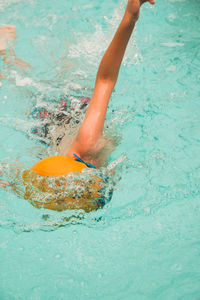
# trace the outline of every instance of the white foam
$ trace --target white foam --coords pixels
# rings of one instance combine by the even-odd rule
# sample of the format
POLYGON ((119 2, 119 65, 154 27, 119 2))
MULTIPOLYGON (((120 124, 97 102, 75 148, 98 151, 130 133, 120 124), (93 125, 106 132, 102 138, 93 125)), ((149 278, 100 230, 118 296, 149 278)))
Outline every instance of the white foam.
POLYGON ((123 154, 124 155, 122 155, 117 159, 113 161, 109 164, 107 168, 109 169, 107 170, 112 170, 118 165, 127 159, 127 156, 123 154))
POLYGON ((167 71, 176 71, 176 65, 171 65, 167 67, 166 70, 167 71))
MULTIPOLYGON (((69 46, 69 52, 68 54, 70 58, 82 58, 86 63, 91 65, 98 66, 98 65, 103 53, 106 49, 111 41, 116 30, 121 20, 122 16, 124 12, 124 0, 120 6, 114 10, 111 18, 104 17, 108 25, 108 30, 102 29, 102 25, 95 25, 95 31, 94 33, 81 36, 78 34, 76 34, 76 43, 69 46)), ((137 47, 136 41, 133 36, 132 36, 127 49, 123 62, 123 64, 128 65, 132 64, 136 62, 141 59, 141 55, 137 47)))
POLYGON ((24 77, 20 75, 17 71, 13 70, 12 69, 11 74, 12 79, 15 79, 16 85, 17 86, 31 86, 36 88, 38 92, 39 91, 43 91, 48 88, 46 88, 44 87, 41 82, 37 82, 32 79, 33 78, 28 77, 24 77))
POLYGON ((176 46, 180 47, 184 46, 184 43, 172 42, 168 42, 166 43, 161 43, 161 45, 163 45, 167 47, 178 47, 176 46))
POLYGON ((0 0, 0 11, 6 10, 5 9, 5 8, 12 4, 18 3, 22 1, 23 0, 5 0, 7 1, 3 0, 0 0))
POLYGON ((171 2, 185 2, 187 0, 168 0, 171 2))

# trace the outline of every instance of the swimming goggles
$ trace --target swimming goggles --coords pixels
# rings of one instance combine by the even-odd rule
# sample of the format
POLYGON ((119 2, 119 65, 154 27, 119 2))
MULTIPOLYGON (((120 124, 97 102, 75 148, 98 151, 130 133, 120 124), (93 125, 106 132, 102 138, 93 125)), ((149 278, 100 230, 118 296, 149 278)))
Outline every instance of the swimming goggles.
POLYGON ((78 156, 74 153, 73 152, 73 156, 77 159, 75 160, 84 164, 89 168, 93 168, 96 169, 96 167, 90 163, 85 162, 78 156))

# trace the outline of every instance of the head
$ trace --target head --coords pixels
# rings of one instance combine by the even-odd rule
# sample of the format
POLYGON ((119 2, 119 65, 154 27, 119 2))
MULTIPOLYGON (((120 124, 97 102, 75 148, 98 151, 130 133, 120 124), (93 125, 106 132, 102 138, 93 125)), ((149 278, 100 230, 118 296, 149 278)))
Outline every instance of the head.
POLYGON ((102 196, 101 191, 102 187, 102 183, 101 179, 96 176, 90 176, 90 179, 86 181, 82 178, 78 178, 76 179, 65 176, 57 178, 43 177, 38 175, 30 170, 24 171, 22 176, 25 187, 24 198, 30 202, 34 206, 38 208, 44 208, 59 211, 70 209, 82 209, 87 212, 98 209, 102 205, 99 200, 102 196))
POLYGON ((98 209, 98 208, 103 206, 102 198, 103 188, 103 181, 97 176, 93 174, 89 174, 89 169, 83 164, 65 156, 54 156, 42 160, 36 164, 29 170, 24 171, 22 177, 25 188, 24 197, 26 199, 33 205, 38 208, 45 208, 53 210, 62 211, 68 209, 82 209, 87 212, 98 209), (79 172, 84 169, 84 175, 79 172))

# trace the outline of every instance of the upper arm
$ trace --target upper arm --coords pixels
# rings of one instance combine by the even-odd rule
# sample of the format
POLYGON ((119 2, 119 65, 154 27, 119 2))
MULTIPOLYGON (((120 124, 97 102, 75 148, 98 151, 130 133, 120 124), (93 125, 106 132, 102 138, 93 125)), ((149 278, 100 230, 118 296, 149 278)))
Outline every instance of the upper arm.
POLYGON ((94 90, 93 95, 86 113, 86 115, 81 125, 78 133, 76 137, 69 150, 68 155, 73 155, 74 151, 81 156, 85 153, 89 151, 93 151, 93 150, 98 148, 99 141, 101 141, 104 124, 107 109, 110 97, 114 86, 113 82, 109 80, 105 80, 97 79, 94 90))

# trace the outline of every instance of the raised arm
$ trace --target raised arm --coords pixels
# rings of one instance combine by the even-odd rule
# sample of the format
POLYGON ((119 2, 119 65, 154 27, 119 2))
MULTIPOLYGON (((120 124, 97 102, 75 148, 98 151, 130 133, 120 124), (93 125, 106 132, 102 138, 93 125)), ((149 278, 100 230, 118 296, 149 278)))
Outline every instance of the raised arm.
POLYGON ((98 143, 101 138, 107 109, 110 97, 117 80, 119 71, 124 54, 136 22, 139 16, 140 7, 143 3, 148 2, 154 5, 154 0, 145 1, 137 0, 129 0, 122 20, 113 38, 100 63, 96 78, 94 92, 84 120, 80 128, 79 132, 68 153, 65 153, 72 157, 74 152, 75 153, 82 157, 88 152, 95 151, 98 147, 98 143))

